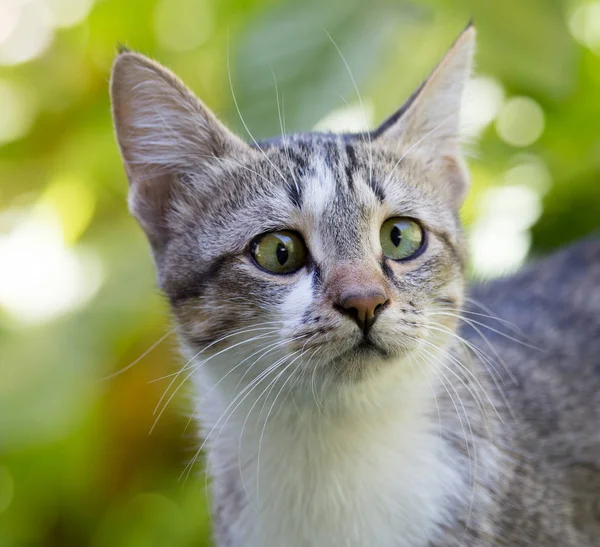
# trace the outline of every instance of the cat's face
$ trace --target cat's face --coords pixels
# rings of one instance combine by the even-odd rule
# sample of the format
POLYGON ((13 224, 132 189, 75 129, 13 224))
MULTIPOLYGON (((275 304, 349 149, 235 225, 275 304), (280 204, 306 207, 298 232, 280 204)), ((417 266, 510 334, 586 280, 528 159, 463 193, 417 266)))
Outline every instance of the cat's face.
MULTIPOLYGON (((396 165, 401 155, 391 149, 354 140, 318 136, 265 146, 264 154, 256 151, 223 163, 213 175, 223 189, 196 201, 194 179, 188 179, 189 193, 178 206, 178 215, 171 219, 174 235, 158 258, 162 287, 170 298, 184 337, 195 351, 246 326, 249 330, 242 336, 267 343, 275 341, 266 333, 275 330, 289 352, 306 352, 296 366, 321 367, 323 373, 357 375, 357 367, 370 366, 414 349, 419 340, 429 336, 427 312, 435 308, 457 309, 462 299, 462 242, 456 216, 428 175, 428 166, 416 156, 396 165)), ((213 346, 217 350, 233 342, 233 336, 213 346)))
POLYGON ((184 342, 191 354, 213 355, 231 350, 232 367, 244 359, 254 378, 276 362, 301 377, 359 379, 416 352, 431 353, 454 328, 452 312, 461 306, 463 293, 464 247, 457 212, 467 185, 456 137, 461 90, 469 71, 474 32, 468 28, 423 87, 402 110, 371 134, 353 135, 306 134, 247 145, 228 132, 171 74, 139 55, 126 53, 118 57, 113 77, 113 100, 116 129, 131 184, 130 205, 152 243, 160 284, 170 300, 184 342), (432 311, 448 311, 433 318, 432 311))

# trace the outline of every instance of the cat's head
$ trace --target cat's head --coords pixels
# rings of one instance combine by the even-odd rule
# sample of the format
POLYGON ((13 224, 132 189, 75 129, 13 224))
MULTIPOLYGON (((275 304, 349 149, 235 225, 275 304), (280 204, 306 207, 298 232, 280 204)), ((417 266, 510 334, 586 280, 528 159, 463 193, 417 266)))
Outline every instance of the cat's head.
POLYGON ((242 362, 241 370, 252 368, 251 378, 277 363, 277 370, 304 371, 299 377, 358 378, 386 366, 398 366, 398 358, 417 352, 431 352, 455 328, 452 313, 462 305, 465 253, 458 211, 468 189, 468 178, 461 155, 458 130, 462 91, 470 72, 475 36, 474 27, 467 28, 432 74, 399 111, 371 133, 342 135, 313 133, 291 135, 249 145, 229 131, 172 73, 138 53, 124 52, 116 59, 111 82, 114 122, 130 185, 130 208, 151 242, 160 286, 169 299, 185 346, 191 354, 230 356, 232 367, 242 362))

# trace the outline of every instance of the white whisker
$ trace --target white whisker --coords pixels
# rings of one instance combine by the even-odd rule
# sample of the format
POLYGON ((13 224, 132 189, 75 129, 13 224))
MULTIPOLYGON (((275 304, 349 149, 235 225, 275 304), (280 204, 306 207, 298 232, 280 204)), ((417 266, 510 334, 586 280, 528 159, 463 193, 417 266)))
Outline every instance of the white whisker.
POLYGON ((288 183, 286 179, 279 169, 277 168, 273 162, 259 144, 254 137, 250 131, 242 115, 233 89, 233 84, 231 74, 230 62, 229 49, 229 44, 227 47, 227 65, 229 84, 232 97, 237 113, 246 131, 250 137, 256 147, 262 154, 277 173, 281 178, 284 183, 288 183))
POLYGON ((110 380, 134 367, 138 363, 143 359, 172 334, 176 331, 178 327, 175 327, 162 336, 159 340, 154 343, 138 357, 133 361, 124 367, 119 370, 108 375, 100 379, 102 382, 110 380))
POLYGON ((369 179, 373 180, 373 167, 372 144, 370 131, 368 130, 369 124, 361 95, 356 81, 348 63, 341 50, 330 34, 326 29, 323 29, 334 46, 342 60, 347 70, 352 82, 362 111, 365 129, 365 130, 360 133, 363 141, 366 146, 365 132, 369 140, 369 179))
MULTIPOLYGON (((207 362, 218 356, 239 346, 272 335, 272 333, 265 333, 249 339, 247 339, 227 347, 212 355, 191 368, 191 370, 170 395, 162 407, 155 420, 150 430, 150 434, 151 434, 162 415, 179 390, 191 377, 197 370, 207 362)), ((172 386, 179 376, 178 374, 171 382, 163 394, 154 412, 159 408, 161 403, 169 389, 172 386)), ((199 354, 206 349, 200 351, 199 354)), ((183 368, 179 374, 184 370, 183 368)))

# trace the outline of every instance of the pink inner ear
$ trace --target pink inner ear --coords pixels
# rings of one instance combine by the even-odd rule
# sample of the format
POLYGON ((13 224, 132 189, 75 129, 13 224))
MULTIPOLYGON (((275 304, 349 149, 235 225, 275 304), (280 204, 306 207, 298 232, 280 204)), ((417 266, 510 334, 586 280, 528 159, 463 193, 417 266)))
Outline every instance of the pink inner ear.
POLYGON ((461 206, 467 194, 469 186, 469 175, 465 164, 459 155, 459 150, 457 150, 457 155, 444 155, 441 159, 443 170, 447 184, 447 189, 448 197, 457 209, 461 206))
POLYGON ((130 186, 129 197, 129 207, 132 214, 141 224, 153 246, 160 247, 165 241, 167 237, 167 231, 168 215, 171 199, 174 193, 174 176, 168 174, 145 179, 139 179, 136 184, 130 186))

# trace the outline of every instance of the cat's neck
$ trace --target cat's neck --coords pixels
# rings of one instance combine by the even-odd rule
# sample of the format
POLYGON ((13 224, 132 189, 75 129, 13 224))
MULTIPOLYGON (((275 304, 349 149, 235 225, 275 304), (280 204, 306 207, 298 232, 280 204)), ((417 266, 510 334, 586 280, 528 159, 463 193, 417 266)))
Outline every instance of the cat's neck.
POLYGON ((335 403, 319 401, 317 393, 311 404, 293 397, 293 391, 281 396, 278 406, 268 399, 264 404, 251 397, 237 408, 226 410, 232 396, 216 388, 202 417, 205 434, 209 435, 208 459, 217 497, 234 508, 233 529, 246 538, 243 545, 334 545, 362 546, 370 544, 385 546, 426 545, 448 521, 448 509, 468 497, 469 482, 449 443, 441 435, 431 378, 407 372, 406 363, 399 363, 356 388, 339 392, 335 403), (225 422, 221 417, 228 412, 225 422))

